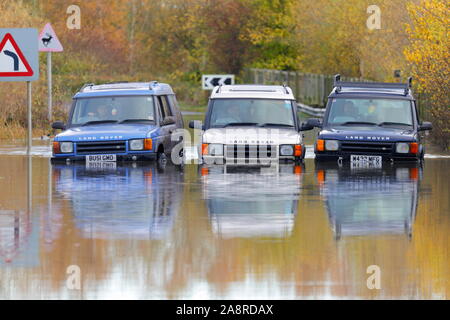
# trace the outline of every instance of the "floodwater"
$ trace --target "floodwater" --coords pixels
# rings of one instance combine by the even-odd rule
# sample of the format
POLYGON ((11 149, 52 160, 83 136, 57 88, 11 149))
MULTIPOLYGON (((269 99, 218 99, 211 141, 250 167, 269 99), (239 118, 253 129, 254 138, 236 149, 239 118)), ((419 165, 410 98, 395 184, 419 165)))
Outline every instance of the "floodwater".
POLYGON ((51 165, 48 141, 33 147, 33 157, 23 156, 23 147, 13 143, 0 146, 0 299, 272 299, 381 299, 385 298, 450 299, 450 158, 428 155, 423 167, 412 164, 389 164, 380 169, 355 169, 345 166, 315 164, 310 149, 304 166, 288 164, 260 170, 233 170, 225 166, 207 170, 195 165, 159 167, 155 164, 119 166, 115 168, 90 169, 82 165, 51 165), (367 272, 369 266, 378 266, 380 289, 369 289, 367 282, 373 271, 367 272), (79 271, 80 288, 76 284, 74 269, 79 271))

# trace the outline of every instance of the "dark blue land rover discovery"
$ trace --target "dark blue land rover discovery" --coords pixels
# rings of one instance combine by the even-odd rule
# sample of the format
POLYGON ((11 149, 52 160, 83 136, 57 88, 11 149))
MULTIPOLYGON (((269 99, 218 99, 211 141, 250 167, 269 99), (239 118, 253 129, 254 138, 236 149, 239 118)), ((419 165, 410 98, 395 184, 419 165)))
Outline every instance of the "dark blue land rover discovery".
MULTIPOLYGON (((147 83, 116 83, 100 85, 87 84, 74 97, 72 107, 70 111, 67 125, 61 122, 52 123, 52 128, 65 130, 54 138, 52 162, 59 160, 80 160, 88 162, 115 162, 121 160, 147 160, 165 158, 172 152, 176 145, 181 145, 171 139, 171 133, 178 128, 183 128, 183 120, 174 93, 169 85, 154 81, 147 83)), ((182 148, 177 148, 178 152, 182 153, 182 148)))
POLYGON ((321 128, 315 146, 316 160, 329 160, 350 161, 351 163, 379 167, 384 160, 418 160, 424 157, 424 148, 421 142, 421 132, 433 129, 430 122, 420 122, 417 106, 411 90, 411 78, 408 79, 408 83, 381 83, 359 82, 340 82, 340 75, 336 75, 334 81, 334 88, 329 96, 328 102, 323 120, 319 119, 310 119, 303 125, 302 129, 307 131, 316 127, 321 128))

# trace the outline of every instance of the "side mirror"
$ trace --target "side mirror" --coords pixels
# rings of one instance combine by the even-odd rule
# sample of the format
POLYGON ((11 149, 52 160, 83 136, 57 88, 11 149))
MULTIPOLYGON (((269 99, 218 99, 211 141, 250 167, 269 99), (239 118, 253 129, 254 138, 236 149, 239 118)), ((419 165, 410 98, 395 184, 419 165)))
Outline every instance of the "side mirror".
POLYGON ((175 119, 173 117, 169 116, 165 118, 164 118, 161 124, 163 126, 174 124, 176 123, 175 119))
POLYGON ((316 127, 318 128, 322 128, 322 123, 321 119, 315 118, 309 118, 306 123, 302 123, 301 128, 300 126, 300 131, 304 131, 311 130, 316 127))
POLYGON ((419 126, 419 131, 425 131, 432 130, 432 123, 430 122, 422 122, 419 126))
POLYGON ((61 121, 57 121, 52 123, 52 128, 55 129, 65 130, 66 129, 66 125, 61 121))

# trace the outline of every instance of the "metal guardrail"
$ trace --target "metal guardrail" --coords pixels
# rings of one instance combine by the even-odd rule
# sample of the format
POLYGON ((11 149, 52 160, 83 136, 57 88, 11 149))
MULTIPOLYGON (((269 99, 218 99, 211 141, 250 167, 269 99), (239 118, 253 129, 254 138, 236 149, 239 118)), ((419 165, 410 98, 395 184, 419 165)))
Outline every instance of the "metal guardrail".
POLYGON ((300 103, 298 103, 297 106, 300 111, 309 115, 317 117, 323 117, 325 112, 325 108, 316 108, 300 103))

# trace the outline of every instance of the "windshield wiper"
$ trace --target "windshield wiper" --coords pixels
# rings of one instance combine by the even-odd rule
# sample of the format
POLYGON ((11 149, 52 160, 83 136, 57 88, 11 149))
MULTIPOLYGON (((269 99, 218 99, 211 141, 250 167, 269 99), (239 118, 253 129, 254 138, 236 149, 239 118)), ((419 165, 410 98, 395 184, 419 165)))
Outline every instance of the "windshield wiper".
POLYGON ((119 124, 125 123, 128 122, 152 122, 155 120, 145 119, 127 119, 120 121, 119 124))
POLYGON ((411 124, 396 122, 382 122, 377 124, 379 125, 377 126, 392 125, 397 125, 408 126, 412 126, 411 124))
POLYGON ((257 125, 260 127, 275 126, 290 127, 294 127, 294 126, 289 124, 275 123, 264 123, 257 125))
POLYGON ((349 121, 339 124, 341 125, 345 125, 343 126, 348 125, 375 125, 373 126, 377 125, 376 123, 372 122, 356 121, 349 121))
POLYGON ((97 124, 110 123, 116 123, 119 121, 115 120, 96 120, 94 121, 89 121, 83 124, 82 126, 97 124))
POLYGON ((249 122, 232 122, 234 123, 229 123, 224 125, 223 127, 234 126, 252 126, 257 125, 257 123, 249 122))

